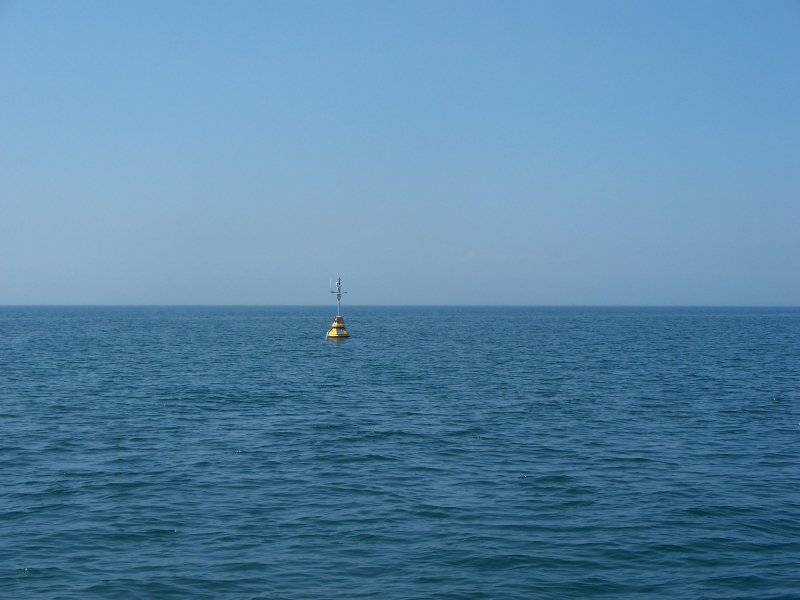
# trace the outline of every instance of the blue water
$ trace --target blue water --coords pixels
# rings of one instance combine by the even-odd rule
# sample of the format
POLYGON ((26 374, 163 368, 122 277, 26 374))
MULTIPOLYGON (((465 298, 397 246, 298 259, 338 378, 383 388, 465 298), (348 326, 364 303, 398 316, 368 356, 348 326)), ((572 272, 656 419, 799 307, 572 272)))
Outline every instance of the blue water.
POLYGON ((337 343, 323 339, 334 313, 330 308, 0 308, 0 596, 10 598, 656 598, 800 598, 800 309, 380 308, 348 307, 343 314, 352 338, 337 343))

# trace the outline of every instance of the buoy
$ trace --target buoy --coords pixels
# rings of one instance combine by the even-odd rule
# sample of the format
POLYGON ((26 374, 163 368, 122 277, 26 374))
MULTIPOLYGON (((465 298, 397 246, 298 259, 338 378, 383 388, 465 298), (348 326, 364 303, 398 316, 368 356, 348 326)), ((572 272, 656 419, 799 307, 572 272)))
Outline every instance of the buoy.
POLYGON ((340 339, 350 337, 345 327, 344 321, 340 314, 340 308, 341 294, 346 292, 341 292, 341 278, 338 277, 335 290, 331 289, 331 293, 335 293, 337 300, 337 314, 327 334, 327 339, 340 339))

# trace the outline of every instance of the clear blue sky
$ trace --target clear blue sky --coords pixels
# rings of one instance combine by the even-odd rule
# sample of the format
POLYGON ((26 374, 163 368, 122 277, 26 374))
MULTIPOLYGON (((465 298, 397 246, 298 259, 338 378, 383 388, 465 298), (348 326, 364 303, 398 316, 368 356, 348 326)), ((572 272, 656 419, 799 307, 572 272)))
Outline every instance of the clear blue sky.
POLYGON ((477 304, 800 305, 800 5, 796 2, 458 2, 7 2, 0 5, 0 304, 314 304, 330 302, 328 276, 343 276, 350 304, 477 304))

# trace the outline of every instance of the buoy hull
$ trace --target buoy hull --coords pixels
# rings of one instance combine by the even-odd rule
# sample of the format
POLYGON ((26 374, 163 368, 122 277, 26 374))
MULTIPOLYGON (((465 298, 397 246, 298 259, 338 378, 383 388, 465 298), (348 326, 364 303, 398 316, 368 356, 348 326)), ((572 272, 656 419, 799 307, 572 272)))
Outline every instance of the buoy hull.
POLYGON ((349 333, 347 332, 342 316, 337 316, 334 320, 329 331, 328 332, 326 337, 329 339, 340 339, 349 337, 349 333))

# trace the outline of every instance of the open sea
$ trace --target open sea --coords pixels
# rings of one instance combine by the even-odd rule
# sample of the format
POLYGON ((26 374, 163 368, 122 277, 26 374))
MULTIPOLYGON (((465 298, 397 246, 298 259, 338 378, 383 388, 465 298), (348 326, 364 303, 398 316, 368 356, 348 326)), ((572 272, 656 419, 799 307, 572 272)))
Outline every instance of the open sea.
POLYGON ((336 307, 0 307, 0 598, 114 598, 524 599, 545 598, 800 598, 800 309, 346 307, 342 313, 352 338, 335 342, 324 339, 336 307))

